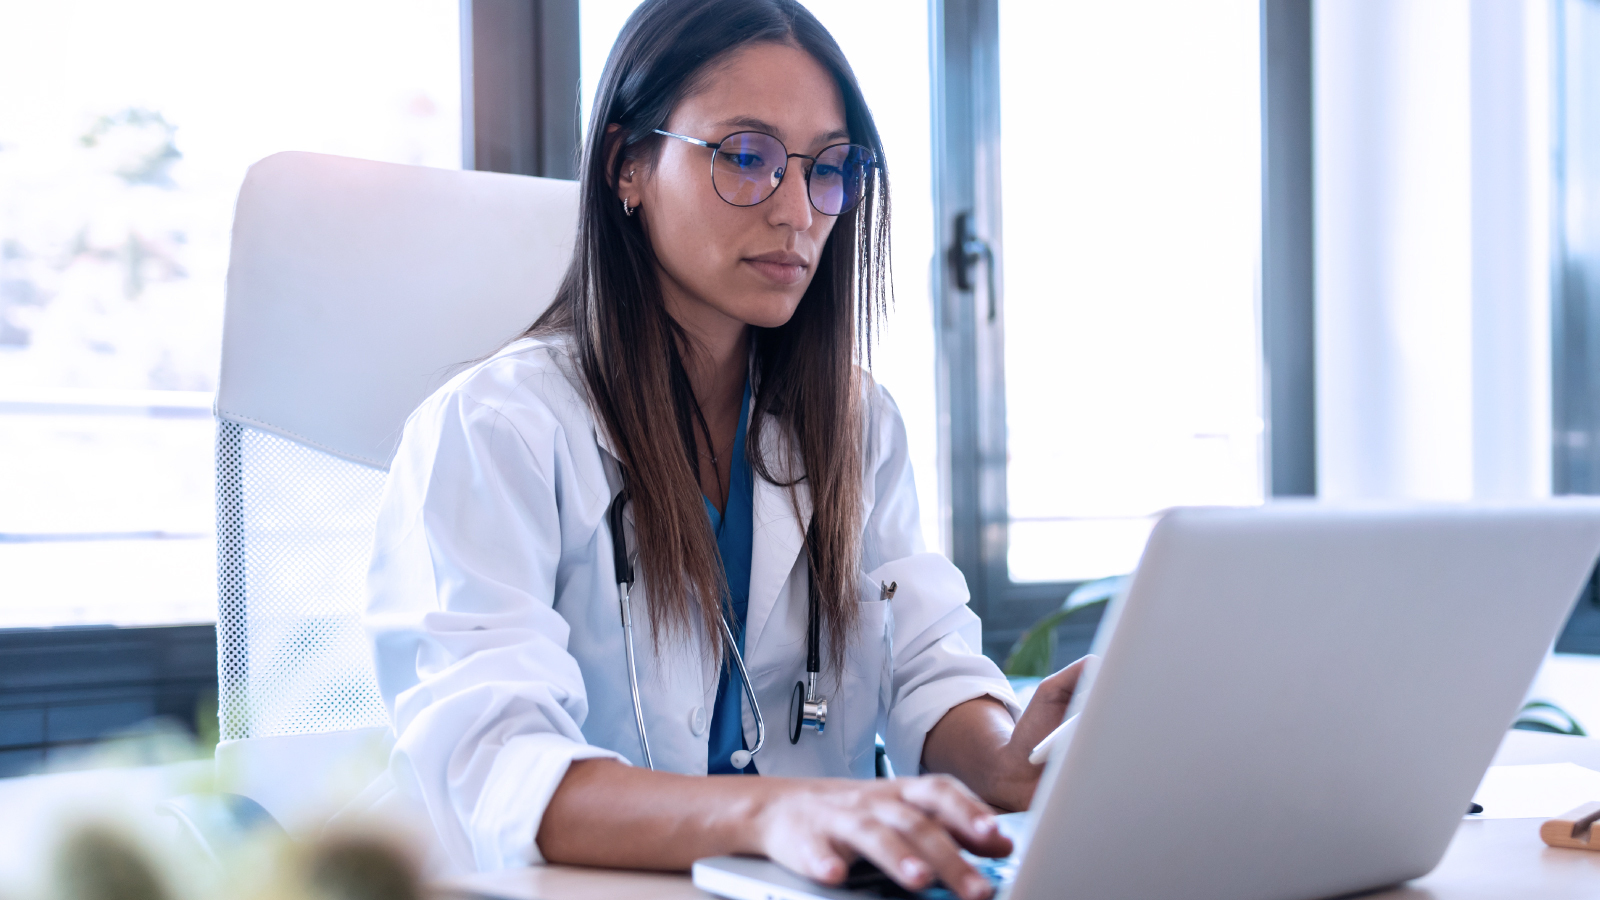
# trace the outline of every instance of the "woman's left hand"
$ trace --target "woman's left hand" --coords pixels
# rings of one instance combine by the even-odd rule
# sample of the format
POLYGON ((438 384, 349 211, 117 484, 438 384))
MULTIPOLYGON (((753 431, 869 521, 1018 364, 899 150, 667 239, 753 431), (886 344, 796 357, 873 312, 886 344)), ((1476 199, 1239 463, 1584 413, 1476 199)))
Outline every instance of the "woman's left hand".
POLYGON ((1085 667, 1095 657, 1085 656, 1042 680, 1017 722, 1009 740, 1000 751, 992 790, 996 795, 989 801, 1006 809, 1021 810, 1028 807, 1045 766, 1028 762, 1028 758, 1034 748, 1062 723, 1085 667))
POLYGON ((930 770, 955 774, 991 805, 1007 810, 1022 810, 1028 808, 1044 766, 1027 761, 1034 747, 1060 725, 1086 666, 1096 657, 1085 656, 1041 681, 1021 717, 1012 725, 1009 715, 998 701, 984 696, 952 708, 929 734, 924 749, 924 765, 930 770))

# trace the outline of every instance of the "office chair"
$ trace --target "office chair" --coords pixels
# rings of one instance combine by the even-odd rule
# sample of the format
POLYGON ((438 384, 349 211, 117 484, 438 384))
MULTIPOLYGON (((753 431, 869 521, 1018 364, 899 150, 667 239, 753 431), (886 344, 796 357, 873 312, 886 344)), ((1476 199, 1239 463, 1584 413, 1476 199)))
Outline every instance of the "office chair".
POLYGON ((540 178, 406 166, 288 151, 268 157, 249 169, 238 198, 228 273, 217 415, 219 773, 230 788, 260 805, 291 834, 311 833, 360 783, 382 771, 391 738, 362 624, 366 574, 384 476, 410 411, 464 364, 484 356, 529 325, 551 300, 568 263, 576 220, 577 184, 540 178))

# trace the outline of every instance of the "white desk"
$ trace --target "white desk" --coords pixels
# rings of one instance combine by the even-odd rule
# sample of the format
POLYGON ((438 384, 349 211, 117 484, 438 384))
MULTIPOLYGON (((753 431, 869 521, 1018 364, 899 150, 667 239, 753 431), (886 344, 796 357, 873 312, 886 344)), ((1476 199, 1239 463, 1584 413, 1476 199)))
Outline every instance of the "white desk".
MULTIPOLYGON (((1442 862, 1432 873, 1399 889, 1365 896, 1374 900, 1409 898, 1440 900, 1593 900, 1600 897, 1600 853, 1546 848, 1536 835, 1541 819, 1464 821, 1442 862)), ((17 885, 34 874, 57 832, 49 824, 74 810, 149 809, 165 797, 193 790, 209 769, 207 762, 140 769, 109 770, 0 780, 0 810, 7 812, 0 826, 0 884, 17 885)), ((446 892, 525 900, 705 900, 709 896, 694 888, 686 875, 594 870, 563 866, 549 866, 462 877, 440 885, 446 892)), ((1600 741, 1512 731, 1503 743, 1494 763, 1506 765, 1572 761, 1600 771, 1600 741)), ((155 825, 170 824, 170 819, 156 819, 155 825)))
MULTIPOLYGON (((1548 849, 1537 836, 1541 819, 1464 820, 1439 866, 1430 874, 1400 888, 1364 896, 1370 900, 1593 900, 1600 897, 1600 852, 1548 849)), ((710 896, 693 887, 686 875, 622 872, 563 866, 548 866, 467 876, 440 885, 448 892, 517 900, 705 900, 710 896)), ((1510 732, 1495 759, 1495 765, 1572 762, 1600 770, 1600 741, 1524 732, 1510 732)))

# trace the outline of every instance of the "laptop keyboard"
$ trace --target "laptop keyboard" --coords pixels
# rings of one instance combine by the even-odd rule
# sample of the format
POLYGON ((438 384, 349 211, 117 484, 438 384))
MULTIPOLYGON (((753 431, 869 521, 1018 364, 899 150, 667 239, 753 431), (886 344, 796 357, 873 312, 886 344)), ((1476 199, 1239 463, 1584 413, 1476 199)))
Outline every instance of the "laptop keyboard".
MULTIPOLYGON (((921 891, 910 891, 900 886, 873 864, 863 859, 853 864, 843 886, 869 897, 896 898, 912 898, 916 900, 959 900, 958 895, 939 882, 921 891)), ((1016 874, 1018 862, 1016 856, 998 859, 980 857, 963 852, 962 856, 993 884, 997 891, 1012 880, 1016 874)))

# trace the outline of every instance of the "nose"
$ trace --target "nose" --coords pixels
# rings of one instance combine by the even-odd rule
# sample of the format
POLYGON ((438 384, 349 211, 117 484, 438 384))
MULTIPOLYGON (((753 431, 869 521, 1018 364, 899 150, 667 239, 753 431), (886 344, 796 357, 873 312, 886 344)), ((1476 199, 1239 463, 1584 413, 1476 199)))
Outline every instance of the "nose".
POLYGON ((763 205, 769 207, 766 214, 770 225, 789 227, 799 232, 807 231, 812 224, 815 211, 810 202, 804 160, 791 157, 787 162, 785 174, 775 193, 763 205))

